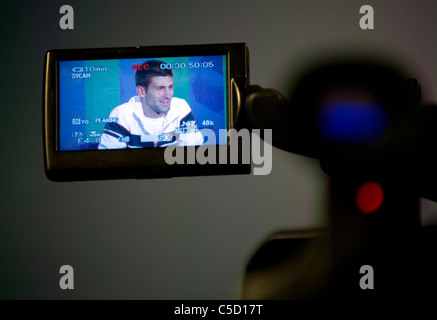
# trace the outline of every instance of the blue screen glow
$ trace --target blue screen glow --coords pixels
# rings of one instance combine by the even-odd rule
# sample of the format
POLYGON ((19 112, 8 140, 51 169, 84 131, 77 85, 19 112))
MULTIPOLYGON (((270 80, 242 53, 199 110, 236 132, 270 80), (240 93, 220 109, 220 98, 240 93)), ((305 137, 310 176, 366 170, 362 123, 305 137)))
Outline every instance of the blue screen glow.
POLYGON ((319 131, 323 139, 340 144, 374 144, 380 142, 387 131, 389 123, 389 117, 386 109, 381 104, 367 103, 331 103, 322 105, 319 110, 318 119, 318 123, 319 131))

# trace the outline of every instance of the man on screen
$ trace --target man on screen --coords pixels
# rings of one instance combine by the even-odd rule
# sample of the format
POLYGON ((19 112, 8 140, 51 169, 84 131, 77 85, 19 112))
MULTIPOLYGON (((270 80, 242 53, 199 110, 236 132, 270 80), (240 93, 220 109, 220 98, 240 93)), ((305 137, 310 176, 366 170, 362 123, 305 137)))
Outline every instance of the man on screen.
POLYGON ((151 147, 163 147, 171 145, 187 146, 192 145, 202 145, 203 137, 197 128, 194 116, 188 103, 184 100, 173 96, 174 90, 173 73, 172 69, 161 69, 162 61, 152 60, 145 62, 136 69, 135 79, 137 96, 132 97, 129 101, 113 109, 110 114, 109 118, 115 121, 106 123, 98 149, 144 148, 151 147))

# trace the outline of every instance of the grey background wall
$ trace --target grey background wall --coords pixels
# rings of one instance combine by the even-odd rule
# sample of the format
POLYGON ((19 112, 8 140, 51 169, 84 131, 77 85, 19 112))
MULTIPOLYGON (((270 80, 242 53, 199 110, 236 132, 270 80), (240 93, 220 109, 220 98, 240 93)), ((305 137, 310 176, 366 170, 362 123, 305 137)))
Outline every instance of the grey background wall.
MULTIPOLYGON (((437 101, 437 43, 435 39, 437 2, 432 0, 376 1, 339 0, 323 1, 193 1, 84 1, 8 1, 1 5, 1 45, 0 208, 0 298, 25 299, 69 298, 74 299, 229 299, 238 298, 244 267, 255 250, 266 237, 279 230, 301 229, 324 226, 326 179, 315 161, 274 149, 273 170, 269 176, 233 176, 62 183, 49 182, 44 175, 42 139, 42 82, 44 53, 51 48, 78 48, 150 45, 246 42, 250 50, 251 83, 283 90, 290 76, 296 73, 309 58, 349 49, 363 53, 372 52, 400 61, 422 82, 425 101, 437 101), (375 30, 362 31, 359 26, 359 8, 366 3, 375 9, 375 30), (75 289, 64 291, 59 288, 59 267, 70 264, 75 270, 75 289), (59 29, 59 9, 64 3, 74 7, 75 30, 59 29)), ((437 223, 433 205, 425 204, 424 223, 437 223)))

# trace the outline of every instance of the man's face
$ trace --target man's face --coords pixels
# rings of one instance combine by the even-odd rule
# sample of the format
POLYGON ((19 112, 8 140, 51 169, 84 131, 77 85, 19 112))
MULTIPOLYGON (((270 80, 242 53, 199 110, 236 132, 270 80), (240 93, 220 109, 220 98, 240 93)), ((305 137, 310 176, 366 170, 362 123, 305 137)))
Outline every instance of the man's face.
POLYGON ((170 107, 171 100, 173 96, 174 90, 174 86, 173 77, 169 76, 161 77, 157 76, 152 78, 151 77, 151 82, 145 92, 145 101, 147 107, 158 115, 161 115, 169 111, 170 107))

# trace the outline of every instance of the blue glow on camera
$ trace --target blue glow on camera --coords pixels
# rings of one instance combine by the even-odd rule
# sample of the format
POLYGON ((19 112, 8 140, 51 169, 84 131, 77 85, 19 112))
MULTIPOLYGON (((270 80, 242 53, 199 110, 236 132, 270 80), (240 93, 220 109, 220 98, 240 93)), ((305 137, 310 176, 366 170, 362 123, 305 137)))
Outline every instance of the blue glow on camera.
POLYGON ((381 141, 384 137, 388 129, 389 123, 389 116, 386 109, 381 104, 367 103, 345 103, 331 103, 322 105, 318 117, 318 126, 323 139, 332 142, 340 144, 375 144, 381 141))

